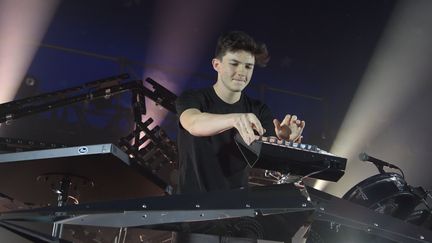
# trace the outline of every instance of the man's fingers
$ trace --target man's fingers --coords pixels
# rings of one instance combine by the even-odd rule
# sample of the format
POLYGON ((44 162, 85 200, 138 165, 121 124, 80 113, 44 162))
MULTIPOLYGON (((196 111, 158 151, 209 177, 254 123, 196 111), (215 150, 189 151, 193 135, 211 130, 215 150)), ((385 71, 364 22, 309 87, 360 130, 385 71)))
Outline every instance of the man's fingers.
POLYGON ((289 125, 291 121, 292 118, 291 115, 287 114, 282 121, 281 125, 282 124, 289 125))
POLYGON ((258 135, 263 135, 264 133, 264 129, 261 124, 257 117, 253 114, 251 113, 247 113, 249 114, 239 114, 239 115, 236 120, 234 126, 238 131, 243 139, 245 143, 249 144, 253 142, 256 138, 256 136, 254 130, 255 130, 260 134, 258 135))
POLYGON ((291 123, 297 124, 297 121, 299 121, 296 115, 295 115, 291 116, 290 124, 291 123))
POLYGON ((254 122, 252 124, 252 128, 258 132, 258 134, 262 136, 264 133, 264 129, 259 121, 254 122))
POLYGON ((282 123, 280 124, 285 125, 291 126, 289 125, 296 125, 300 127, 304 127, 304 121, 301 121, 296 115, 292 115, 292 116, 288 114, 287 114, 284 119, 282 123))
POLYGON ((277 119, 273 119, 274 127, 279 130, 281 128, 280 123, 277 119))
POLYGON ((247 131, 246 126, 245 128, 244 124, 240 124, 239 131, 240 134, 246 144, 251 145, 249 144, 253 141, 251 141, 251 138, 248 132, 247 131))
POLYGON ((273 120, 275 133, 277 135, 280 133, 281 129, 281 123, 276 119, 273 120))
POLYGON ((250 144, 256 139, 256 136, 254 130, 260 135, 264 135, 264 129, 261 124, 261 123, 255 115, 251 113, 247 113, 249 114, 239 114, 238 119, 235 123, 235 127, 239 132, 245 143, 250 144))
POLYGON ((248 145, 252 144, 251 143, 250 139, 247 134, 243 131, 241 132, 240 133, 240 134, 244 142, 248 145))
POLYGON ((301 143, 303 136, 300 136, 294 140, 292 141, 296 143, 301 143))
MULTIPOLYGON (((243 121, 242 120, 242 125, 245 130, 246 133, 250 142, 247 144, 249 144, 255 139, 255 135, 253 131, 253 123, 245 117, 243 121)), ((262 127, 261 128, 262 130, 262 127)))
MULTIPOLYGON (((248 117, 249 121, 252 125, 252 129, 254 129, 260 134, 258 135, 262 135, 264 134, 264 130, 262 126, 260 121, 259 120, 254 114, 250 114, 248 117)), ((253 134, 253 131, 252 132, 253 134)))
POLYGON ((302 137, 301 135, 304 128, 305 123, 303 121, 300 126, 297 126, 295 132, 293 132, 292 137, 289 139, 291 139, 295 142, 297 142, 297 140, 301 137, 302 137))
POLYGON ((289 137, 292 132, 293 131, 289 128, 290 127, 286 125, 282 125, 280 129, 276 132, 276 136, 277 134, 278 138, 283 139, 289 138, 289 137))
POLYGON ((265 129, 254 124, 252 124, 252 128, 256 131, 257 131, 260 136, 262 136, 264 134, 265 130, 265 129))

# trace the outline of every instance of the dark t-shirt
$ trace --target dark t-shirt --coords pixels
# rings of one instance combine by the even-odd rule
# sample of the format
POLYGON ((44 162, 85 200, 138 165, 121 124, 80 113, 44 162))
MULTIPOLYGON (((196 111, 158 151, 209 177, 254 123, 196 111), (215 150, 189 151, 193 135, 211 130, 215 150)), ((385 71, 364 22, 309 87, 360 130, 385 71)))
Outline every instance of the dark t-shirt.
MULTIPOLYGON (((180 122, 178 122, 179 126, 178 136, 179 162, 179 192, 183 193, 204 192, 208 191, 229 189, 243 187, 247 187, 248 179, 249 169, 237 146, 234 141, 234 136, 238 131, 234 128, 213 136, 201 137, 193 136, 181 126, 180 122)), ((257 100, 252 99, 243 94, 238 102, 231 104, 226 103, 217 96, 212 86, 208 88, 184 92, 176 101, 176 106, 178 117, 179 118, 183 111, 194 107, 202 112, 217 114, 238 113, 254 113, 258 118, 265 129, 267 136, 274 135, 274 129, 272 121, 273 117, 269 108, 264 104, 257 100)))

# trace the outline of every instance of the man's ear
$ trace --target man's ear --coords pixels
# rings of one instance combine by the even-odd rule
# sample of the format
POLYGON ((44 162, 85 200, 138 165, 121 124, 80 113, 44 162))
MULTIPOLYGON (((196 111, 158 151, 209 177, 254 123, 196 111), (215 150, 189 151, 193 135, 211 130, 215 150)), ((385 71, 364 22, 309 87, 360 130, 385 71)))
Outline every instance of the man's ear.
POLYGON ((219 72, 219 68, 221 64, 221 60, 220 60, 217 58, 213 58, 212 61, 212 65, 214 70, 218 72, 219 72))

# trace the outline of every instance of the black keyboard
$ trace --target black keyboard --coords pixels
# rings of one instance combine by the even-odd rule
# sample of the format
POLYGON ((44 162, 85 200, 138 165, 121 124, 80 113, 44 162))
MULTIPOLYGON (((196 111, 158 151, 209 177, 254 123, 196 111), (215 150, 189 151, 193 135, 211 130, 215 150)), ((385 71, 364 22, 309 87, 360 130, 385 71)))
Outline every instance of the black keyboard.
POLYGON ((286 140, 282 140, 275 137, 271 137, 257 136, 257 140, 248 145, 243 140, 238 133, 235 137, 236 142, 240 150, 250 167, 278 171, 295 175, 306 176, 318 179, 333 181, 337 181, 344 175, 347 159, 332 154, 320 149, 314 145, 290 142, 286 140))

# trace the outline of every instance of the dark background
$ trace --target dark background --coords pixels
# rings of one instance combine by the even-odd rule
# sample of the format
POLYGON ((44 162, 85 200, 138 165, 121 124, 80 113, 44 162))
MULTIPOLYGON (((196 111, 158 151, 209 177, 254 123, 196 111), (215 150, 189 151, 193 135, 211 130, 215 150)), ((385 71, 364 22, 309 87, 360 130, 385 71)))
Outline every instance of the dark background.
MULTIPOLYGON (((179 94, 185 89, 208 86, 214 83, 216 75, 211 65, 216 39, 221 33, 231 30, 243 30, 268 46, 272 59, 267 68, 256 68, 248 93, 256 98, 260 98, 271 107, 276 117, 281 118, 287 113, 296 114, 307 122, 307 128, 304 133, 305 141, 329 150, 347 108, 395 4, 395 1, 366 1, 356 2, 326 1, 290 1, 286 2, 260 1, 185 1, 154 1, 125 0, 121 1, 61 1, 28 71, 28 75, 36 79, 35 87, 23 84, 16 98, 20 98, 66 88, 94 80, 125 72, 129 73, 134 80, 149 76, 179 94)), ((128 132, 132 124, 129 107, 129 97, 125 94, 106 101, 75 105, 17 121, 3 131, 5 136, 50 140, 56 142, 85 144, 111 141, 128 132), (26 129, 29 119, 33 125, 26 129)), ((175 139, 175 121, 165 121, 167 131, 175 139)))

